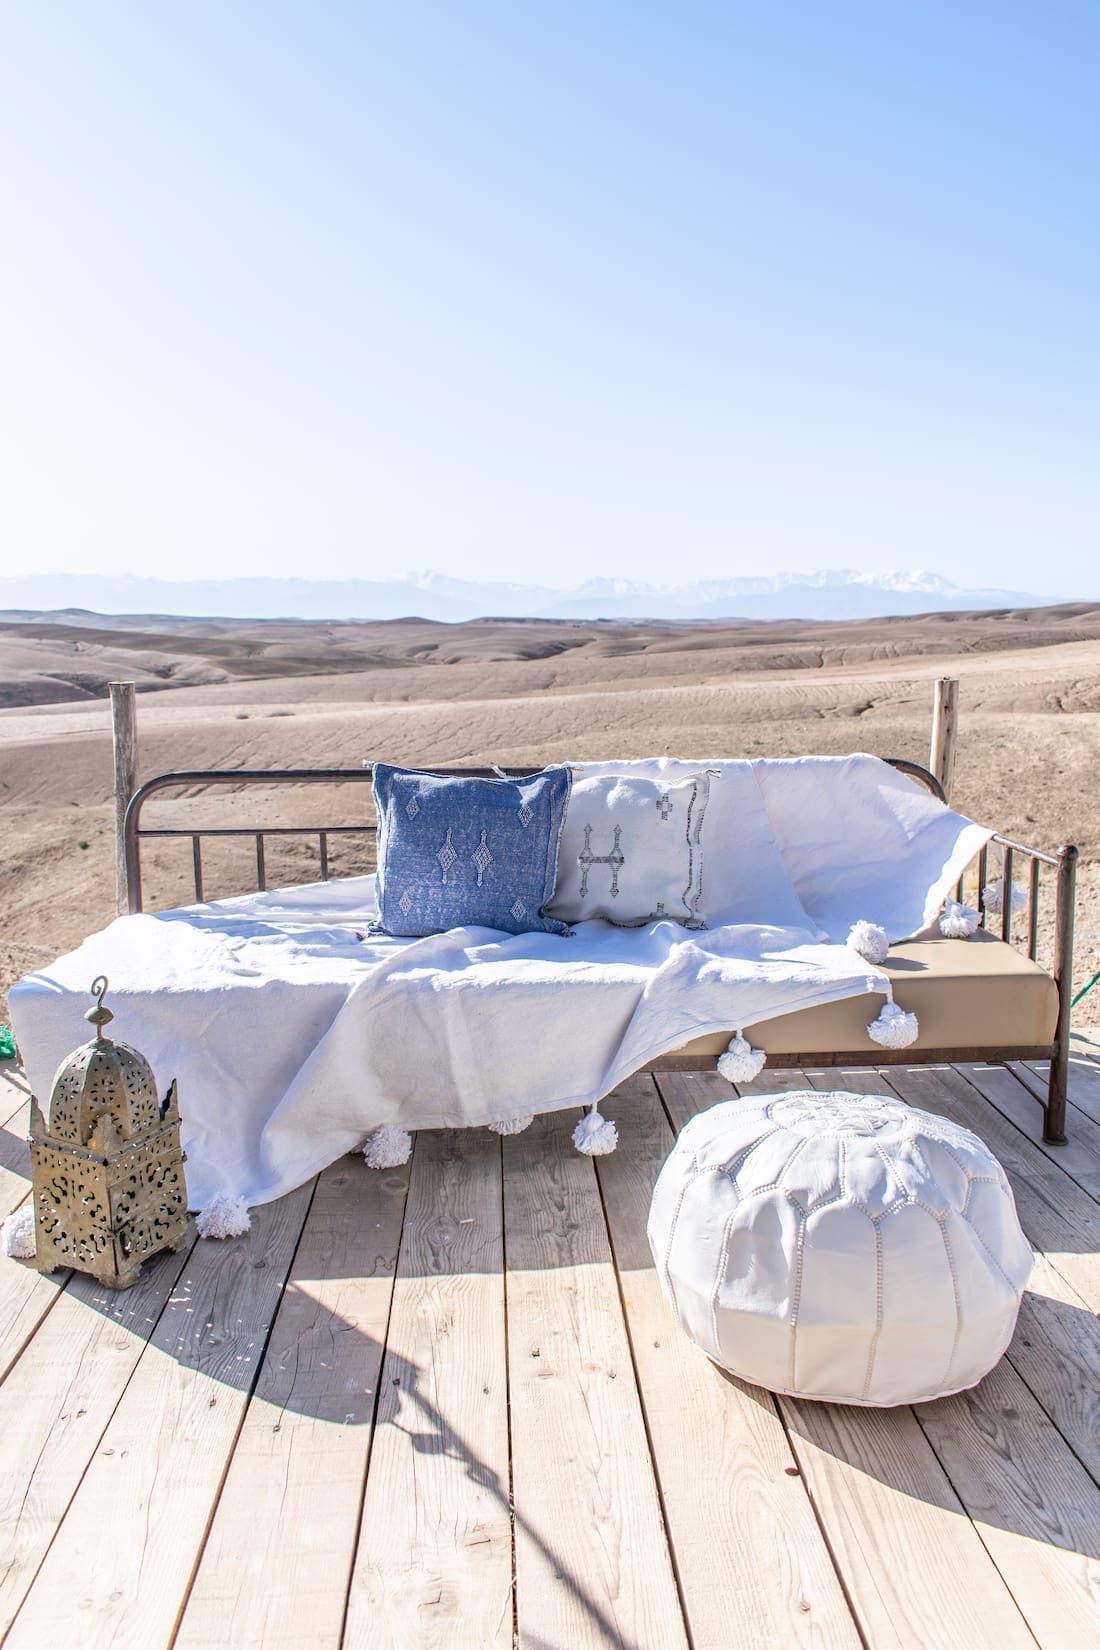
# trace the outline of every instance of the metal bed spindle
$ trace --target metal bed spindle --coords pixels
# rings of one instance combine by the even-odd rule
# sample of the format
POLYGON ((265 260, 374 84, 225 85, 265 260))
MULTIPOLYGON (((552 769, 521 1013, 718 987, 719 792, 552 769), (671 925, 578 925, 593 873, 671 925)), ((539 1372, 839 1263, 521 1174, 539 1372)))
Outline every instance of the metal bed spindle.
POLYGON ((1032 855, 1029 872, 1028 907, 1028 956, 1034 962, 1037 957, 1040 883, 1040 873, 1041 861, 1032 855))

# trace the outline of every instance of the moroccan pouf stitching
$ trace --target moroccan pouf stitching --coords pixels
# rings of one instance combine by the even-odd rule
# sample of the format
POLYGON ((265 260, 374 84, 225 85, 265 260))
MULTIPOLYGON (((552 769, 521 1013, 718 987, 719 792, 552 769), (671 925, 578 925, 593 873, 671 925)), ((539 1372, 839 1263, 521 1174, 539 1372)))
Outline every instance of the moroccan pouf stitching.
POLYGON ((787 1395, 850 1404, 885 1406, 929 1401, 973 1386, 998 1362, 1010 1342, 1033 1259, 1004 1170, 978 1136, 946 1120, 886 1096, 799 1091, 730 1101, 693 1117, 680 1134, 654 1189, 647 1232, 664 1292, 686 1334, 719 1366, 747 1381, 787 1395))

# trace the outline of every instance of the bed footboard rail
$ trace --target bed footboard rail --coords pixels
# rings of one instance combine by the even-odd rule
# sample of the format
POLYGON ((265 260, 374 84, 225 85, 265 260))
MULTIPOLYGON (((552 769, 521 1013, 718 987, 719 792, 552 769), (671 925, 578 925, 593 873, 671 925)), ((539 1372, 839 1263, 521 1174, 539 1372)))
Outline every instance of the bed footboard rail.
MULTIPOLYGON (((1044 1140, 1049 1144, 1064 1144, 1069 1065, 1078 846, 1065 844, 1055 852, 1041 850, 996 833, 976 858, 977 893, 975 897, 981 925, 1006 942, 1024 946, 1031 961, 1038 961, 1043 869, 1049 867, 1055 869, 1050 972, 1057 990, 1058 1017, 1051 1051, 1048 1090, 1044 1107, 1044 1140)), ((963 902, 969 878, 965 873, 956 886, 956 898, 963 902)))

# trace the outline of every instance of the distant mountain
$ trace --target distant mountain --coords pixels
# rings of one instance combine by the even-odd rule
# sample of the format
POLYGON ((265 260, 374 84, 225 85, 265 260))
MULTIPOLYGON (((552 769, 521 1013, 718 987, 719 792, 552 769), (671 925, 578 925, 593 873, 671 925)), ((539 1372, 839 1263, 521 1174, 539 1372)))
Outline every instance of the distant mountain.
POLYGON ((415 615, 441 621, 460 621, 484 616, 580 619, 791 619, 836 620, 944 611, 1049 606, 1066 598, 995 589, 965 589, 928 570, 869 573, 834 568, 810 574, 784 573, 706 580, 670 587, 597 577, 577 586, 556 588, 516 583, 477 583, 426 570, 387 581, 254 578, 186 581, 91 575, 34 575, 0 578, 0 612, 11 617, 87 608, 96 613, 325 620, 398 618, 415 615))

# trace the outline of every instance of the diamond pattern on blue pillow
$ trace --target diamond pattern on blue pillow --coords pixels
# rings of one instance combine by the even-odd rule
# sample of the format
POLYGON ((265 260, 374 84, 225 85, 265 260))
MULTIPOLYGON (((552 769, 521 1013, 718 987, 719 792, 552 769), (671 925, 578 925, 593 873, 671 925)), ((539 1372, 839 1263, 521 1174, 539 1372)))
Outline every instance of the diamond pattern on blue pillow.
POLYGON ((486 779, 436 775, 375 763, 372 777, 378 820, 378 898, 382 930, 401 937, 414 937, 464 926, 481 926, 512 934, 533 931, 568 934, 567 924, 542 914, 554 891, 559 843, 571 786, 571 769, 556 766, 528 779, 486 779))

